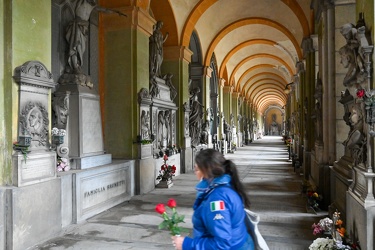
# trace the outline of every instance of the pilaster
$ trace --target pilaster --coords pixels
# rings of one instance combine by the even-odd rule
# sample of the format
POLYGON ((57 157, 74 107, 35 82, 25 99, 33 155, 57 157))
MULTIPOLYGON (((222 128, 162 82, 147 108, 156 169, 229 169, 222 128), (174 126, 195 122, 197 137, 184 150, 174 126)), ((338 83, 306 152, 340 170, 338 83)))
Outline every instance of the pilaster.
POLYGON ((100 19, 99 34, 101 38, 99 45, 100 55, 100 67, 101 71, 99 75, 100 82, 99 87, 101 102, 105 148, 112 153, 114 158, 138 158, 138 145, 133 143, 137 138, 140 119, 138 119, 139 115, 139 110, 137 100, 137 95, 141 88, 149 89, 149 38, 152 33, 155 20, 145 11, 142 8, 131 6, 119 8, 117 9, 128 16, 126 17, 115 15, 102 15, 100 19), (123 98, 126 92, 127 98, 123 98))

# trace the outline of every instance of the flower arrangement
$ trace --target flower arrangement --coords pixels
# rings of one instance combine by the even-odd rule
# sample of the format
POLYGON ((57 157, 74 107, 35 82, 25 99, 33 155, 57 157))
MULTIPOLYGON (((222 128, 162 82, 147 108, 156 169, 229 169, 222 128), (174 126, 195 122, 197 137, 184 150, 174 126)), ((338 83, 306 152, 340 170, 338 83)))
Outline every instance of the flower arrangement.
POLYGON ((315 210, 319 209, 319 203, 323 198, 323 196, 318 194, 317 192, 313 191, 308 191, 307 193, 308 205, 315 210))
POLYGON ((161 169, 159 170, 159 174, 156 179, 158 180, 165 181, 172 180, 173 176, 175 176, 176 166, 174 165, 167 165, 168 157, 165 153, 163 157, 163 162, 165 162, 161 165, 161 169))
POLYGON ((57 171, 59 172, 68 171, 70 170, 70 166, 67 158, 62 157, 58 157, 57 162, 57 171))
POLYGON ((352 241, 347 237, 345 227, 343 226, 343 222, 340 218, 340 213, 336 211, 333 215, 333 220, 327 217, 320 220, 319 223, 312 225, 313 233, 315 235, 322 234, 327 237, 322 237, 315 239, 311 245, 309 246, 309 250, 327 249, 328 250, 360 250, 359 244, 350 242, 352 241))
POLYGON ((63 129, 59 129, 55 127, 54 127, 51 132, 52 136, 64 136, 66 135, 66 131, 63 129))
POLYGON ((165 205, 161 203, 156 205, 155 210, 158 213, 162 216, 163 220, 164 221, 160 223, 158 228, 161 229, 167 228, 170 231, 171 235, 176 236, 181 234, 181 232, 185 232, 187 230, 178 226, 179 223, 184 223, 184 215, 179 215, 176 210, 177 204, 175 200, 171 198, 171 199, 168 200, 167 207, 172 211, 171 216, 167 213, 165 205))

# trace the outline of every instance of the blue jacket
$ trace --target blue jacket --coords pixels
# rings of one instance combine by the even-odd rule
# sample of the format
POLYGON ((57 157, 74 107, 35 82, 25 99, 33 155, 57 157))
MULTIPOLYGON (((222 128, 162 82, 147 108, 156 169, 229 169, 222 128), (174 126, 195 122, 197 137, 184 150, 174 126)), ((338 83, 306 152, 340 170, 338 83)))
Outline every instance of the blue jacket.
POLYGON ((232 178, 228 175, 224 175, 216 178, 210 183, 204 179, 197 184, 196 188, 198 192, 194 207, 194 213, 192 219, 193 225, 193 234, 194 238, 186 237, 183 242, 182 250, 207 250, 238 249, 244 244, 247 239, 248 235, 244 219, 245 217, 244 206, 241 198, 236 191, 233 190, 230 183, 232 178))

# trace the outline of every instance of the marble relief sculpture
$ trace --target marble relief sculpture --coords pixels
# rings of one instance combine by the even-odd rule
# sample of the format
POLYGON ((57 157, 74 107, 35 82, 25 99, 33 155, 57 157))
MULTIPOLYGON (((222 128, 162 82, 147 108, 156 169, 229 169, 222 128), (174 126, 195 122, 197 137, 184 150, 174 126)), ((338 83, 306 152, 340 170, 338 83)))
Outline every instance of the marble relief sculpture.
POLYGON ((66 129, 67 127, 67 120, 69 113, 68 106, 69 96, 69 92, 67 95, 63 96, 55 97, 53 100, 53 110, 55 118, 54 123, 54 127, 56 127, 60 129, 66 129))
POLYGON ((23 108, 21 112, 20 123, 21 130, 23 131, 23 134, 31 136, 31 145, 34 147, 42 146, 46 146, 48 142, 48 127, 49 123, 48 116, 48 111, 41 103, 29 101, 23 108))
POLYGON ((150 137, 150 112, 145 110, 142 110, 141 117, 141 138, 144 139, 149 139, 150 137))
POLYGON ((177 92, 172 82, 172 80, 173 74, 169 73, 168 73, 162 78, 164 79, 167 86, 169 87, 170 91, 170 97, 172 101, 174 100, 177 95, 177 92))
POLYGON ((364 152, 366 152, 364 148, 366 147, 366 138, 363 132, 364 127, 363 126, 363 115, 361 106, 358 104, 354 104, 351 109, 349 118, 350 126, 350 131, 347 139, 342 144, 349 149, 355 165, 359 164, 364 162, 365 158, 364 152))

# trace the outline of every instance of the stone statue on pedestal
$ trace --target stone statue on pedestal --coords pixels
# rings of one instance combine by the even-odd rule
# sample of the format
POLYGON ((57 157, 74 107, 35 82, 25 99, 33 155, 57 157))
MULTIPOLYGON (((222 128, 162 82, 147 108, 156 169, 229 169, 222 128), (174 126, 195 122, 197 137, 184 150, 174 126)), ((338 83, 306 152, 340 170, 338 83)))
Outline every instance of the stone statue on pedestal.
POLYGON ((168 32, 164 38, 161 30, 163 23, 162 21, 158 21, 154 27, 153 34, 150 36, 149 41, 150 67, 149 72, 151 77, 154 76, 161 77, 161 67, 163 59, 163 45, 166 40, 168 37, 168 32))
POLYGON ((67 64, 65 69, 65 73, 62 77, 61 81, 62 83, 69 82, 74 82, 92 88, 93 84, 90 82, 90 78, 84 74, 82 70, 83 62, 83 56, 85 52, 87 43, 87 38, 89 30, 89 21, 91 14, 94 9, 101 12, 110 13, 118 13, 119 15, 126 16, 126 15, 118 11, 101 7, 97 4, 95 0, 78 0, 75 7, 74 12, 74 19, 67 25, 65 37, 68 44, 68 48, 67 57, 68 55, 67 64))

